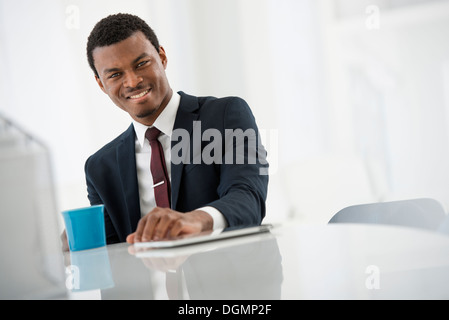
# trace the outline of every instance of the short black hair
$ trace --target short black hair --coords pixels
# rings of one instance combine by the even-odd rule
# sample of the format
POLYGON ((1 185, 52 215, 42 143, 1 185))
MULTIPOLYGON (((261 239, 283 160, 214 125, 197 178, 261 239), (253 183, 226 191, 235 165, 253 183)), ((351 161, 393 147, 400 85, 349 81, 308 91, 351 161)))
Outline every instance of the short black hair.
POLYGON ((97 23, 89 35, 87 43, 87 56, 89 64, 91 68, 97 77, 99 76, 94 64, 93 52, 95 48, 107 46, 120 42, 128 38, 136 32, 141 31, 152 44, 159 54, 159 42, 157 36, 145 21, 138 17, 130 14, 118 13, 119 14, 110 15, 97 23))

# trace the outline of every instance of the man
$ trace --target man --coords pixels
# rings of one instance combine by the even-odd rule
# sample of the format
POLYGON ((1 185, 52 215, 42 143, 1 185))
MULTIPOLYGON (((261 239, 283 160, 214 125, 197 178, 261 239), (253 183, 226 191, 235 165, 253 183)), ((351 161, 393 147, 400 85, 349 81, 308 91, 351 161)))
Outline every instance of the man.
POLYGON ((182 92, 177 93, 172 90, 166 77, 167 55, 153 31, 141 18, 127 14, 110 15, 96 24, 88 39, 87 50, 88 60, 100 88, 120 108, 127 112, 132 118, 132 124, 125 132, 90 157, 86 162, 85 169, 88 195, 91 205, 104 204, 107 244, 126 241, 130 243, 158 240, 230 227, 241 227, 260 224, 265 215, 265 204, 268 181, 265 153, 262 145, 250 143, 258 138, 258 132, 254 117, 246 103, 238 98, 193 97, 182 92), (150 170, 153 166, 153 156, 159 154, 159 150, 165 167, 155 173, 150 170), (159 191, 164 188, 169 195, 165 205, 158 205, 159 191), (157 141, 147 135, 148 128, 157 128, 157 141), (161 171, 168 177, 165 181, 156 179, 161 171), (153 149, 153 143, 161 144, 161 149, 153 149), (242 133, 254 133, 255 137, 249 135, 237 136, 242 133), (215 161, 204 161, 207 156, 215 161), (254 154, 259 158, 254 161, 254 154))

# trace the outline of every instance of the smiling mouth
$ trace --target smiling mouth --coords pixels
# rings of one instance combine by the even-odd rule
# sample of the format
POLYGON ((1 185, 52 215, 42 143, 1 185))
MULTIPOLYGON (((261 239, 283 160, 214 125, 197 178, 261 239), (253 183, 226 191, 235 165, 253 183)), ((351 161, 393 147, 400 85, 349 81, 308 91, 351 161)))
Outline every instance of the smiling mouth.
POLYGON ((136 95, 130 96, 129 95, 128 99, 138 99, 143 97, 149 93, 150 89, 148 89, 136 95))

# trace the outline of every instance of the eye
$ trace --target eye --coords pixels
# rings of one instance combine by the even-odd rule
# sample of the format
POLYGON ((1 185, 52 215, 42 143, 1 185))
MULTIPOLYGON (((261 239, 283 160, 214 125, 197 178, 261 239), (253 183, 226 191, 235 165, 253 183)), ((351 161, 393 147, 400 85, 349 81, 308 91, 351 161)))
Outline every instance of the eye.
POLYGON ((121 75, 120 74, 120 73, 116 72, 118 73, 114 73, 107 78, 111 79, 115 78, 121 75))
POLYGON ((148 63, 149 61, 150 60, 146 60, 144 61, 143 61, 138 64, 137 63, 137 68, 141 67, 148 63))

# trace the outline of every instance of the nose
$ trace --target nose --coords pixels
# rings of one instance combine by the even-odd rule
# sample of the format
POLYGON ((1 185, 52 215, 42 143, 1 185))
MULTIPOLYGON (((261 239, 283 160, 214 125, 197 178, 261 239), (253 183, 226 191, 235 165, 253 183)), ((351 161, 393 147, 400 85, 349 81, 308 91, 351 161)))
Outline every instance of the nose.
POLYGON ((124 84, 125 87, 130 88, 136 88, 143 80, 143 78, 135 73, 136 72, 127 72, 125 75, 123 84, 124 84))

